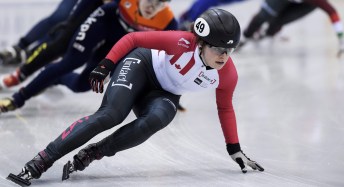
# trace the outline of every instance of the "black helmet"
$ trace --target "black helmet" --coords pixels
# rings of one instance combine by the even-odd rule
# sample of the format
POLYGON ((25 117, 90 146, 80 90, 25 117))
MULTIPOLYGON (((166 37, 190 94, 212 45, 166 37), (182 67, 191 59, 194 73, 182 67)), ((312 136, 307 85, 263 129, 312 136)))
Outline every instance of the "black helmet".
POLYGON ((213 46, 227 48, 236 48, 239 42, 241 33, 240 26, 236 18, 232 14, 227 11, 220 9, 216 8, 212 8, 207 10, 196 19, 193 29, 196 34, 203 40, 207 43, 213 46))

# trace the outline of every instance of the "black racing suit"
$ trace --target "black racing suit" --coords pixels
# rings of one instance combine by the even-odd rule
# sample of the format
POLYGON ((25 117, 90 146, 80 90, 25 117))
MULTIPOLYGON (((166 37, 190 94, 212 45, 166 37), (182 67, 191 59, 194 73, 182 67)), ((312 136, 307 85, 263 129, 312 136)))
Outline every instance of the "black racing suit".
POLYGON ((104 156, 112 156, 118 152, 135 146, 142 143, 155 133, 168 125, 172 120, 177 112, 176 107, 178 105, 180 96, 163 90, 160 85, 155 75, 152 64, 151 49, 137 48, 128 55, 117 65, 113 75, 109 83, 100 107, 94 114, 81 118, 75 122, 69 127, 55 140, 48 145, 44 151, 53 162, 82 145, 101 132, 102 132, 122 123, 132 109, 138 118, 129 123, 124 125, 106 138, 96 144, 104 156), (128 84, 122 85, 124 78, 128 84))

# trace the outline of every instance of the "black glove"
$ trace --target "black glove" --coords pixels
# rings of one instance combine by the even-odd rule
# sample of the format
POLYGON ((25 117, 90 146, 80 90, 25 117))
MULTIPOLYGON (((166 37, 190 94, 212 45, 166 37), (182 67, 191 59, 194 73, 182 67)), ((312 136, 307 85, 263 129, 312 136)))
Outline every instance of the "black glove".
POLYGON ((234 144, 227 144, 227 151, 233 160, 237 163, 238 163, 243 173, 246 173, 247 171, 246 165, 250 166, 251 168, 255 170, 264 171, 264 168, 260 166, 257 162, 250 160, 243 152, 240 147, 240 144, 238 143, 234 144))
POLYGON ((103 59, 98 65, 90 74, 89 80, 91 85, 92 90, 97 93, 99 93, 97 92, 103 93, 104 81, 107 76, 108 76, 109 72, 113 70, 115 66, 115 65, 111 60, 107 59, 103 59))

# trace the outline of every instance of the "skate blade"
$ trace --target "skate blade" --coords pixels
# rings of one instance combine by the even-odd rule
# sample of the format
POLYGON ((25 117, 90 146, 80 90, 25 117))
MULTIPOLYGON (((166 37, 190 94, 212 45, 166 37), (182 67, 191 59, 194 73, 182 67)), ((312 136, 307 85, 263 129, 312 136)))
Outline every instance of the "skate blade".
POLYGON ((26 186, 30 186, 31 184, 31 182, 29 180, 23 179, 20 177, 18 177, 18 176, 11 173, 10 173, 6 179, 7 179, 23 187, 26 186))
POLYGON ((63 168, 62 181, 69 179, 69 175, 71 172, 70 171, 71 163, 69 160, 64 166, 63 168))
POLYGON ((186 108, 180 105, 180 102, 177 107, 177 110, 183 112, 187 111, 186 110, 186 108))

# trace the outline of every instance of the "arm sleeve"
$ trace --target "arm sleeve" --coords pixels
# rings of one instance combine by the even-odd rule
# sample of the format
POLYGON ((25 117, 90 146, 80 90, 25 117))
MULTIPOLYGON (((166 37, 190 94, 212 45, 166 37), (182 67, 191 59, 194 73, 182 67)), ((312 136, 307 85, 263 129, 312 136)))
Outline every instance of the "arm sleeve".
POLYGON ((190 8, 188 10, 186 16, 186 20, 190 21, 194 21, 205 11, 210 8, 221 5, 225 5, 237 2, 243 1, 245 0, 196 0, 198 1, 194 1, 194 2, 190 8))
POLYGON ((333 27, 337 34, 342 33, 343 33, 343 26, 340 19, 339 15, 335 8, 326 0, 305 0, 305 2, 313 5, 317 7, 318 7, 326 12, 329 16, 333 25, 333 27))
POLYGON ((176 19, 175 18, 171 20, 171 21, 164 30, 177 30, 178 28, 178 23, 176 19))
POLYGON ((326 0, 306 0, 304 1, 317 7, 318 7, 323 10, 329 15, 332 22, 335 22, 340 20, 339 16, 337 12, 331 4, 326 0))
POLYGON ((149 31, 145 32, 134 32, 127 34, 123 37, 115 44, 107 55, 106 58, 110 60, 115 63, 116 63, 128 53, 135 48, 139 47, 159 50, 163 50, 171 54, 175 52, 178 52, 176 48, 178 41, 181 37, 188 38, 192 38, 193 34, 189 32, 179 31, 149 31))
POLYGON ((216 91, 216 99, 219 118, 221 125, 222 130, 227 144, 230 143, 232 144, 239 143, 235 113, 232 102, 233 94, 237 83, 238 77, 235 67, 231 59, 230 58, 225 67, 219 71, 220 77, 220 84, 216 91))
POLYGON ((71 23, 80 23, 84 21, 96 8, 101 6, 103 3, 103 1, 101 0, 80 0, 74 5, 73 9, 70 14, 67 21, 71 23))

